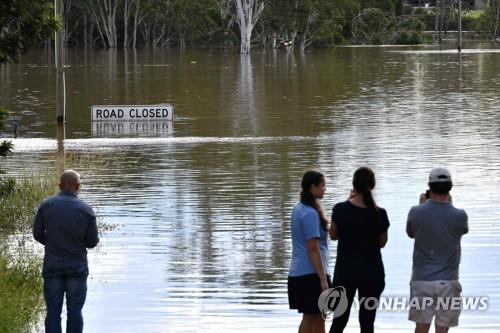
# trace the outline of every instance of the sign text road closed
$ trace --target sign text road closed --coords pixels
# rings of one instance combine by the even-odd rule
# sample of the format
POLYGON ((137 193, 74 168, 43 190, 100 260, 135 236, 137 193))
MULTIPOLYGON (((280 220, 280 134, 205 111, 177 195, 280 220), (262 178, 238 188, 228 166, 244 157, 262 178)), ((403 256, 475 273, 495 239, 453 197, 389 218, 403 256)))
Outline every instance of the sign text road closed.
POLYGON ((139 105, 117 106, 92 106, 92 121, 131 121, 154 120, 156 121, 161 120, 169 121, 173 120, 173 114, 174 110, 171 104, 163 104, 159 105, 139 105))

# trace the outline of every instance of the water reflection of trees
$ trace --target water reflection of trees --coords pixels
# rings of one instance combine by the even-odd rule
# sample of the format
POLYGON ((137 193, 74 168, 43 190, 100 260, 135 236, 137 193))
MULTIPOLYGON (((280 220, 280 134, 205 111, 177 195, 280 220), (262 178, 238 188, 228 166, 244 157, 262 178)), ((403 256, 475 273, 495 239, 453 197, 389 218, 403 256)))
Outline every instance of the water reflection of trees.
POLYGON ((214 283, 219 286, 229 283, 252 290, 265 289, 283 280, 287 272, 290 248, 288 223, 291 206, 296 199, 298 191, 296 187, 303 171, 299 165, 290 166, 289 159, 295 149, 305 149, 301 145, 293 147, 286 144, 270 144, 203 145, 191 148, 190 155, 198 157, 187 162, 190 171, 189 194, 183 201, 176 200, 180 206, 190 203, 193 221, 183 221, 188 225, 175 225, 174 230, 181 228, 183 235, 173 238, 169 247, 177 250, 172 252, 167 262, 167 272, 174 272, 173 280, 196 270, 200 283, 214 283), (174 264, 180 262, 189 262, 196 267, 174 264), (260 156, 258 163, 254 163, 254 153, 260 156))

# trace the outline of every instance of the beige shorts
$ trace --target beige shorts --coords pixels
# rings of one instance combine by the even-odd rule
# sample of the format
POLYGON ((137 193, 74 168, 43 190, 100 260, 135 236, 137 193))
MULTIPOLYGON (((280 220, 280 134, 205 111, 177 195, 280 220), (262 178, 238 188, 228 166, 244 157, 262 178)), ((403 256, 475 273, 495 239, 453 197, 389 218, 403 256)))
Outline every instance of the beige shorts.
POLYGON ((457 280, 445 281, 447 280, 440 280, 436 281, 411 281, 411 295, 409 315, 409 320, 423 324, 431 324, 435 316, 435 326, 448 327, 453 327, 458 326, 458 321, 462 306, 461 297, 462 288, 460 284, 457 280))

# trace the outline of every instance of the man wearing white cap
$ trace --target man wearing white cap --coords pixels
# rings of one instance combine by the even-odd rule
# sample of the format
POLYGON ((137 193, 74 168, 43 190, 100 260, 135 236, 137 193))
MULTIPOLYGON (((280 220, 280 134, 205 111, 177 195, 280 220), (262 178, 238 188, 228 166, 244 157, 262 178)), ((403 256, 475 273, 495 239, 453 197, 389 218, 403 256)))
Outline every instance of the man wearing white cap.
POLYGON ((468 232, 467 215, 464 210, 455 208, 450 200, 450 191, 453 185, 450 172, 443 168, 434 168, 429 175, 429 182, 430 198, 421 205, 412 207, 408 215, 407 226, 407 233, 409 237, 414 239, 413 264, 411 283, 411 294, 412 300, 418 300, 418 306, 410 306, 409 319, 416 323, 415 333, 428 333, 433 319, 435 319, 436 333, 447 333, 450 327, 458 326, 458 320, 460 313, 460 305, 452 300, 459 300, 462 289, 458 280, 461 255, 461 237, 468 232))

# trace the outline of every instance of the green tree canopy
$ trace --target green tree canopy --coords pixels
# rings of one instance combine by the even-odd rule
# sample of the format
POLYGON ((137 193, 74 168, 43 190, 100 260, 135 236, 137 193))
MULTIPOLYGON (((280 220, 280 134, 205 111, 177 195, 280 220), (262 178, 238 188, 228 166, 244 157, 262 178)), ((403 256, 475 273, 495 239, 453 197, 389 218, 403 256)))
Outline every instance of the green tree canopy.
POLYGON ((0 0, 0 63, 11 62, 15 62, 20 52, 24 52, 31 48, 39 45, 54 33, 58 27, 58 23, 54 16, 54 12, 51 3, 43 0, 0 0))

